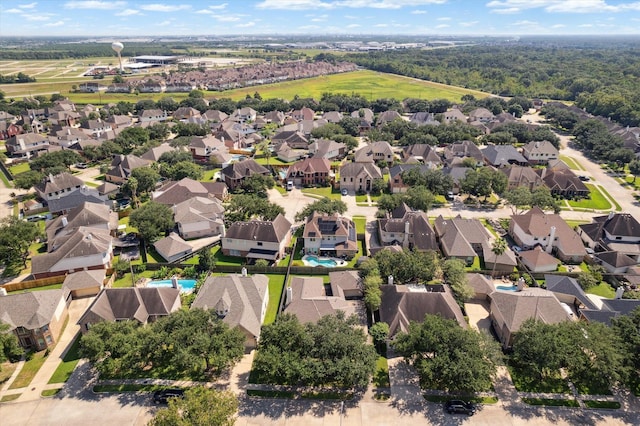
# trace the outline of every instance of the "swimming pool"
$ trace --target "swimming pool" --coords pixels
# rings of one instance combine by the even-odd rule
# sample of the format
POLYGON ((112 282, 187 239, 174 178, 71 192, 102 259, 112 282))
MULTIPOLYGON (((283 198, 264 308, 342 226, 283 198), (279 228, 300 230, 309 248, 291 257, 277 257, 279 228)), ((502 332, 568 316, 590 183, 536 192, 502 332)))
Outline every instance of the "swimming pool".
POLYGON ((307 255, 302 258, 303 262, 306 266, 321 266, 325 267, 330 268, 341 266, 345 266, 346 262, 340 259, 330 258, 327 257, 321 258, 311 255, 307 255))
POLYGON ((496 290, 509 291, 515 292, 519 290, 518 289, 517 286, 496 286, 496 290))
MULTIPOLYGON (((190 293, 195 289, 196 280, 188 279, 178 279, 177 281, 180 288, 180 293, 190 293)), ((169 280, 159 280, 151 281, 147 283, 147 287, 172 287, 172 282, 169 278, 169 280)))

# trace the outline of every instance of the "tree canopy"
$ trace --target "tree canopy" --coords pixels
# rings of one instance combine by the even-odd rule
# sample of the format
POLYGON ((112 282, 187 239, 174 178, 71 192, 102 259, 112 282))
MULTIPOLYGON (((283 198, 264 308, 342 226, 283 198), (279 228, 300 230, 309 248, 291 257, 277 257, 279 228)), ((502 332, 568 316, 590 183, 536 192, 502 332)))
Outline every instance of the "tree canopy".
POLYGON ((24 351, 19 345, 18 338, 14 333, 10 331, 10 326, 7 324, 0 321, 0 371, 1 369, 1 364, 8 360, 15 360, 20 358, 24 351))
POLYGON ((266 198, 253 194, 237 194, 232 197, 228 206, 225 210, 225 222, 228 224, 238 221, 247 221, 251 219, 269 220, 273 220, 280 214, 284 214, 284 208, 276 204, 269 202, 266 198))
POLYGON ((343 201, 335 199, 330 199, 325 197, 314 202, 308 205, 302 210, 296 214, 295 219, 297 221, 302 221, 313 214, 313 212, 317 212, 331 214, 335 213, 344 214, 347 210, 347 206, 343 201))
POLYGON ((144 240, 149 244, 154 242, 161 238, 166 232, 172 230, 175 225, 173 218, 173 211, 167 206, 152 201, 133 211, 130 216, 130 222, 131 226, 138 228, 138 231, 144 240))
POLYGON ((0 223, 0 261, 6 266, 26 266, 26 261, 29 256, 29 247, 41 234, 37 224, 22 220, 15 216, 6 216, 0 223))
POLYGON ((232 393, 228 391, 221 391, 199 387, 194 387, 186 390, 183 398, 171 398, 168 403, 168 406, 159 410, 149 424, 151 426, 231 426, 235 424, 235 420, 234 416, 238 409, 238 401, 236 396, 232 393))

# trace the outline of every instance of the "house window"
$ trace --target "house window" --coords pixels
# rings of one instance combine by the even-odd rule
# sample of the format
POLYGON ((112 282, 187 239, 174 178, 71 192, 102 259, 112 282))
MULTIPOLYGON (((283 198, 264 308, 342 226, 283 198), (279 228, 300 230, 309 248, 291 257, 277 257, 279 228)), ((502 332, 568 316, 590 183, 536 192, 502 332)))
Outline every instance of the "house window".
POLYGON ((257 246, 263 246, 263 242, 257 242, 257 246))
POLYGON ((24 334, 28 333, 28 331, 25 327, 19 326, 21 327, 17 327, 17 329, 16 329, 19 334, 24 334))

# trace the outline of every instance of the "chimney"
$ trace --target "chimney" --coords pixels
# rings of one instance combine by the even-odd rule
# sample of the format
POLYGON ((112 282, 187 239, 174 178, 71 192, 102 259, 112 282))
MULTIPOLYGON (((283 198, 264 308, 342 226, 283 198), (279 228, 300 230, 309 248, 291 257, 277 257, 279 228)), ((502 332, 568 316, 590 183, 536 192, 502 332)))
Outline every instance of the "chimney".
POLYGON ((178 280, 176 276, 177 275, 175 275, 171 277, 171 284, 172 288, 177 289, 179 288, 178 280))
POLYGON ((619 286, 616 290, 615 295, 615 299, 621 299, 624 292, 624 288, 623 286, 619 286))
POLYGON ((613 211, 609 213, 608 216, 607 220, 609 221, 610 220, 615 216, 615 214, 613 211))
POLYGON ((388 277, 388 281, 387 284, 389 285, 393 285, 394 283, 394 279, 393 275, 389 275, 388 277))
POLYGON ((68 220, 66 216, 63 216, 61 219, 61 221, 62 227, 66 227, 68 224, 68 220))
POLYGON ((551 253, 553 248, 556 231, 556 227, 555 226, 551 226, 550 230, 549 239, 546 249, 546 253, 551 253))
POLYGON ((7 295, 7 291, 4 287, 0 287, 0 297, 8 296, 7 295))
POLYGON ((287 306, 291 303, 293 298, 292 291, 292 286, 291 288, 290 286, 286 288, 285 305, 286 306, 287 306))
POLYGON ((243 267, 241 270, 241 276, 243 277, 247 277, 247 271, 246 267, 243 267))
POLYGON ((410 223, 409 221, 405 221, 404 225, 404 233, 403 244, 403 248, 408 248, 409 243, 410 223))

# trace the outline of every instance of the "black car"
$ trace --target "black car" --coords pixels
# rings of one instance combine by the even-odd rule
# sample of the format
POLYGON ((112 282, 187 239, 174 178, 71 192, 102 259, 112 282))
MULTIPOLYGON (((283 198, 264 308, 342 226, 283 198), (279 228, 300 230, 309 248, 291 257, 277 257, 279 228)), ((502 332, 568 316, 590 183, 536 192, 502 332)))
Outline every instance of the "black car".
POLYGON ((470 416, 476 413, 476 407, 473 403, 460 400, 450 400, 445 403, 444 409, 450 414, 466 414, 470 416))
POLYGON ((165 389, 159 390, 154 392, 153 397, 155 403, 160 404, 166 404, 170 398, 182 398, 184 395, 184 389, 165 389))

